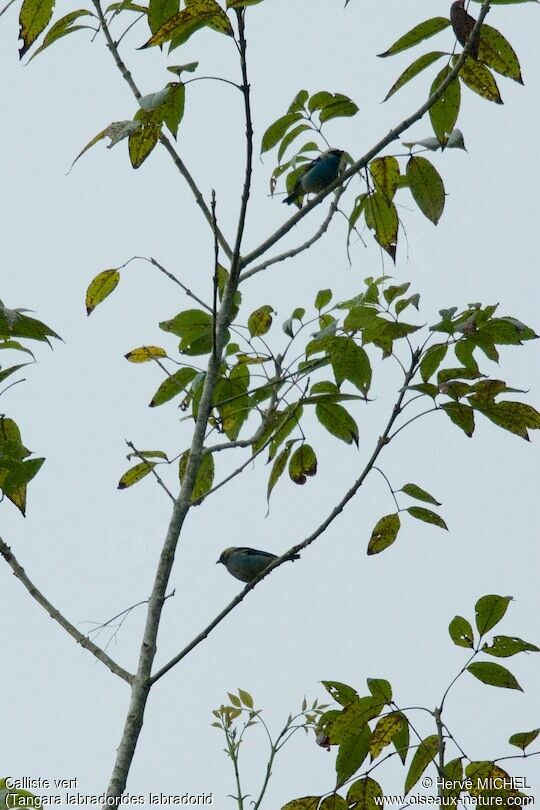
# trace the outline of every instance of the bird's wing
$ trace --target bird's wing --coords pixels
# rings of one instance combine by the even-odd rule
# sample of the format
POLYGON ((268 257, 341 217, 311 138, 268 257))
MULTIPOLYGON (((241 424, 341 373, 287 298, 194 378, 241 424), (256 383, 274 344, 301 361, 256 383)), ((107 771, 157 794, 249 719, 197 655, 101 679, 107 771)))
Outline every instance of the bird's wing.
POLYGON ((274 559, 275 555, 268 552, 247 547, 242 548, 236 550, 242 552, 247 556, 251 556, 262 557, 270 559, 274 559))

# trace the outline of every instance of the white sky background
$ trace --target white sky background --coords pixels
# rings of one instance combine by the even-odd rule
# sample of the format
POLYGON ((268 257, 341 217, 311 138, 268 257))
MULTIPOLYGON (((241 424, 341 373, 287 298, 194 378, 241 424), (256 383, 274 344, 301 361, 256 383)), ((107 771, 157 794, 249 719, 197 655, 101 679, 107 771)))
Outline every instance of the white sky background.
MULTIPOLYGON (((125 438, 141 447, 179 452, 189 445, 189 423, 180 423, 176 402, 151 410, 147 406, 161 379, 159 368, 126 363, 124 353, 147 342, 176 347, 157 324, 194 304, 148 264, 130 264, 115 295, 87 319, 83 309, 85 288, 94 275, 135 255, 154 256, 198 294, 210 299, 213 242, 207 225, 164 150, 157 148, 140 170, 132 171, 125 142, 108 152, 101 142, 64 175, 80 148, 111 121, 131 118, 137 106, 100 39, 91 45, 84 31, 63 39, 23 69, 18 63, 16 11, 12 7, 1 20, 3 257, 0 296, 8 307, 30 307, 66 341, 36 348, 38 362, 2 400, 1 409, 20 423, 25 444, 48 460, 31 486, 26 520, 6 501, 1 508, 1 533, 37 585, 83 631, 148 596, 170 511, 168 500, 149 478, 129 491, 117 492, 116 483, 127 466, 125 438)), ((538 460, 536 448, 480 418, 472 441, 440 415, 417 422, 384 452, 379 462, 396 487, 413 480, 439 497, 450 533, 405 518, 396 545, 372 559, 364 554, 373 524, 394 506, 383 479, 373 473, 354 501, 295 566, 286 565, 265 581, 192 653, 153 690, 128 786, 131 793, 213 793, 215 807, 232 807, 233 775, 218 732, 210 727, 211 711, 239 686, 250 691, 275 732, 306 696, 325 698, 320 679, 342 680, 365 694, 365 677, 388 677, 398 704, 434 706, 468 654, 451 643, 446 628, 456 612, 472 619, 475 600, 488 592, 516 597, 498 631, 538 643, 538 460)), ((299 258, 255 276, 243 289, 246 313, 267 302, 277 310, 274 346, 284 339, 279 326, 297 305, 311 306, 318 288, 332 287, 337 301, 358 293, 364 277, 386 271, 422 294, 419 322, 435 323, 439 308, 471 302, 500 303, 500 311, 539 329, 536 255, 540 62, 538 56, 539 10, 534 4, 495 7, 487 19, 513 43, 521 62, 526 87, 499 78, 504 107, 486 103, 464 88, 459 122, 469 151, 435 155, 449 197, 438 228, 422 217, 406 193, 397 195, 410 244, 401 236, 395 270, 369 237, 353 246, 351 268, 344 249, 346 223, 337 217, 326 238, 299 258)), ((358 157, 424 100, 436 66, 384 104, 379 103, 403 68, 422 52, 452 47, 450 31, 396 58, 376 59, 398 36, 425 18, 449 13, 447 1, 368 4, 353 0, 344 12, 338 0, 270 0, 248 11, 247 31, 257 149, 265 127, 282 114, 299 88, 345 92, 359 104, 359 115, 326 126, 332 143, 358 157)), ((1 570, 3 646, 1 775, 78 778, 80 793, 100 793, 108 782, 128 702, 128 689, 53 623, 4 566, 1 570)), ((158 667, 176 653, 230 601, 241 585, 214 562, 227 545, 251 545, 279 553, 312 531, 358 475, 387 421, 400 379, 389 362, 376 360, 371 404, 357 406, 361 448, 347 447, 313 425, 310 437, 319 454, 319 474, 300 489, 283 478, 274 491, 268 518, 265 497, 268 468, 260 462, 189 515, 171 581, 177 595, 166 604, 157 658, 158 667)), ((222 83, 191 83, 177 146, 207 199, 215 186, 220 224, 231 242, 243 176, 243 125, 241 95, 222 83)), ((513 671, 526 692, 497 690, 464 676, 447 703, 447 723, 470 757, 485 758, 515 753, 506 742, 510 734, 540 726, 539 659, 523 655, 499 662, 513 671)), ((131 51, 148 38, 142 22, 125 41, 123 53, 142 92, 156 91, 171 78, 164 66, 199 60, 198 75, 240 76, 233 41, 209 31, 199 32, 169 57, 157 49, 131 51)), ((265 807, 333 788, 335 750, 328 754, 302 735, 277 762, 265 807)), ((267 194, 275 153, 256 161, 244 249, 255 246, 291 213, 267 194)), ((502 349, 500 366, 490 373, 530 392, 526 400, 539 405, 538 346, 533 343, 502 349)), ((145 609, 139 609, 126 622, 108 652, 129 670, 134 668, 145 609)), ((255 793, 264 771, 263 739, 255 729, 245 748, 245 792, 255 793)), ((294 246, 312 233, 327 208, 325 203, 279 246, 294 246)), ((540 761, 512 762, 514 775, 528 775, 533 794, 540 798, 540 761)), ((387 792, 400 792, 405 773, 401 768, 374 772, 387 792)), ((411 138, 432 134, 426 120, 410 130, 411 138)), ((424 736, 434 730, 419 719, 424 736)))

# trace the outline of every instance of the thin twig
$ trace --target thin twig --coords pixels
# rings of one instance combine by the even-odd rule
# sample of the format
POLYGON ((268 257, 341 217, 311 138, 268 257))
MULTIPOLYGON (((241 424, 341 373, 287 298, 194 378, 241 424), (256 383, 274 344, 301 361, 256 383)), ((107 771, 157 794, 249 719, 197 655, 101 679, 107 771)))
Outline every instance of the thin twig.
POLYGON ((133 454, 139 458, 141 462, 145 463, 151 467, 150 471, 154 476, 159 484, 173 502, 173 503, 177 500, 168 488, 161 477, 156 471, 154 466, 151 466, 152 463, 146 458, 144 456, 141 451, 137 450, 134 445, 131 441, 126 440, 126 443, 133 452, 133 454))
POLYGON ((132 682, 134 676, 121 667, 100 648, 84 635, 71 623, 59 611, 41 592, 28 577, 8 545, 0 537, 0 554, 11 568, 13 572, 29 593, 63 629, 83 647, 90 652, 116 675, 128 683, 132 682))
POLYGON ((169 271, 164 268, 155 258, 151 257, 149 258, 139 257, 152 264, 171 280, 175 283, 190 297, 210 313, 212 312, 212 308, 194 293, 175 276, 169 271))
POLYGON ((320 227, 312 237, 302 244, 290 250, 269 259, 247 270, 240 275, 240 282, 258 273, 275 264, 294 257, 308 249, 322 237, 327 231, 331 221, 338 208, 339 199, 345 191, 345 187, 340 187, 335 196, 329 209, 328 213, 320 227))

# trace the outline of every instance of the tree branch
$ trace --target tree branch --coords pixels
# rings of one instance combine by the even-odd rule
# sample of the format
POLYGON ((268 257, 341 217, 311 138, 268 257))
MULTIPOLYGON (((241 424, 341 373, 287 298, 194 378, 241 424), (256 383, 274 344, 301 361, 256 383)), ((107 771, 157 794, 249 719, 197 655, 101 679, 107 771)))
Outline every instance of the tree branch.
MULTIPOLYGON (((209 358, 185 473, 179 495, 175 503, 161 552, 149 601, 137 672, 132 681, 131 699, 115 763, 107 791, 107 799, 120 797, 125 789, 127 779, 142 726, 147 699, 152 684, 151 671, 157 648, 157 638, 165 596, 182 527, 187 514, 192 505, 191 496, 203 455, 203 447, 209 418, 211 413, 213 392, 217 381, 235 294, 238 286, 239 258, 250 189, 252 154, 251 117, 245 55, 246 46, 244 37, 243 12, 239 11, 238 15, 240 31, 240 47, 246 117, 246 129, 248 138, 246 170, 235 248, 231 261, 231 269, 216 319, 215 334, 215 348, 209 358)), ((212 227, 212 216, 208 210, 209 223, 212 227)), ((162 135, 162 141, 165 145, 169 142, 162 135)))
POLYGON ((248 583, 242 591, 184 648, 150 678, 150 685, 152 685, 174 667, 208 636, 212 631, 247 595, 257 584, 275 569, 311 544, 321 535, 343 510, 346 505, 354 496, 373 467, 377 458, 384 447, 388 442, 391 429, 401 410, 401 406, 408 386, 417 370, 419 355, 416 351, 412 358, 410 366, 405 376, 405 380, 384 431, 379 439, 373 452, 359 477, 317 529, 301 542, 295 545, 275 560, 255 579, 248 583))
POLYGON ((79 644, 90 652, 116 675, 128 683, 132 682, 133 676, 116 663, 107 653, 95 644, 64 617, 41 592, 28 577, 8 545, 0 537, 0 553, 12 570, 14 574, 23 585, 34 600, 38 602, 53 619, 79 644))
POLYGON ((328 229, 331 221, 337 211, 339 200, 345 190, 345 186, 340 186, 330 207, 327 215, 320 227, 313 236, 301 245, 276 256, 240 274, 240 282, 273 265, 293 257, 308 249, 322 237, 328 229))
POLYGON ((458 75, 468 56, 472 44, 491 6, 491 0, 484 0, 478 19, 466 45, 449 74, 433 94, 415 112, 405 119, 393 129, 349 168, 345 171, 324 190, 283 224, 273 235, 269 237, 250 253, 243 257, 241 264, 242 269, 246 267, 272 247, 317 206, 321 204, 333 191, 342 185, 350 178, 365 168, 372 159, 395 140, 414 123, 421 119, 442 96, 447 88, 458 75))
MULTIPOLYGON (((137 100, 141 98, 141 93, 125 63, 120 56, 117 43, 113 40, 109 27, 102 10, 100 0, 92 0, 106 40, 107 46, 121 74, 137 100)), ((165 134, 161 133, 159 142, 166 148, 179 172, 183 176, 192 192, 199 207, 208 223, 212 228, 212 216, 199 189, 189 171, 165 134)), ((218 232, 220 244, 226 255, 231 258, 232 252, 224 236, 218 232)))

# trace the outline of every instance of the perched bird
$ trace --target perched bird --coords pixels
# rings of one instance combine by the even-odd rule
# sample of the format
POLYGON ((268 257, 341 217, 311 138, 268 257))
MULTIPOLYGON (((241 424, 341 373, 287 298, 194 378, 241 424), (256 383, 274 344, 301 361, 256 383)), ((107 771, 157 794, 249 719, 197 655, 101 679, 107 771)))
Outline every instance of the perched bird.
MULTIPOLYGON (((450 11, 450 20, 455 35, 459 43, 464 47, 468 40, 477 21, 472 16, 468 14, 464 7, 465 0, 456 0, 452 4, 450 11)), ((478 59, 479 40, 479 36, 477 35, 471 45, 469 55, 474 59, 478 59)))
POLYGON ((287 204, 296 203, 307 193, 317 193, 323 190, 336 179, 340 166, 343 150, 331 149, 320 155, 314 160, 305 166, 305 171, 301 174, 296 183, 291 194, 282 201, 287 204))
MULTIPOLYGON (((231 547, 224 550, 216 564, 223 563, 230 574, 236 578, 244 582, 249 582, 254 579, 266 569, 278 556, 268 552, 247 547, 231 547)), ((299 553, 291 556, 291 560, 299 559, 299 553)))

